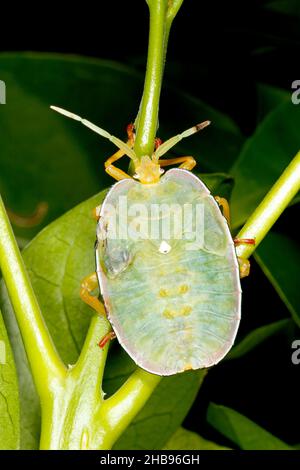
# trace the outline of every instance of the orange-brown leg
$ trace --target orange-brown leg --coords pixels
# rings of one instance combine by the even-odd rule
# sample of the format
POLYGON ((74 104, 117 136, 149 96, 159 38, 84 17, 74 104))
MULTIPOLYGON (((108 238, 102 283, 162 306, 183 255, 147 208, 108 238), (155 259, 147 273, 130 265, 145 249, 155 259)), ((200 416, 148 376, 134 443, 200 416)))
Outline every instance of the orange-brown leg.
POLYGON ((126 173, 122 170, 112 165, 112 161, 113 162, 119 159, 124 156, 124 152, 120 150, 117 152, 105 162, 105 171, 112 177, 116 180, 119 181, 125 179, 133 179, 130 175, 126 173))
POLYGON ((239 269, 240 274, 240 278, 242 278, 247 277, 250 273, 250 263, 248 259, 240 257, 238 257, 239 269))
MULTIPOLYGON (((105 308, 98 298, 92 295, 90 293, 98 287, 98 281, 96 273, 92 273, 83 279, 81 283, 80 296, 82 300, 96 311, 100 315, 106 316, 105 308)), ((116 337, 114 331, 111 331, 102 338, 98 344, 102 350, 108 342, 116 337)))
POLYGON ((255 245, 255 238, 235 238, 234 240, 234 244, 237 245, 246 244, 255 245))
POLYGON ((100 217, 101 205, 100 205, 96 207, 92 210, 92 214, 93 220, 94 218, 97 222, 98 221, 100 217))
POLYGON ((98 344, 98 345, 102 350, 105 347, 108 342, 115 338, 116 338, 116 333, 115 335, 114 331, 110 331, 110 332, 103 336, 103 337, 98 344))
MULTIPOLYGON (((241 278, 247 277, 250 273, 250 263, 248 259, 242 257, 238 257, 239 269, 241 278)), ((249 244, 254 245, 255 243, 255 239, 253 238, 237 238, 233 240, 235 245, 245 244, 249 244)))
MULTIPOLYGON (((119 150, 116 152, 110 157, 105 161, 105 171, 112 177, 118 181, 125 179, 132 179, 132 177, 122 170, 113 165, 113 163, 122 158, 125 154, 123 150, 119 150)), ((127 127, 127 131, 128 139, 127 144, 132 148, 134 144, 134 127, 131 123, 127 127)))
POLYGON ((90 294, 98 287, 98 280, 95 272, 89 275, 83 279, 81 283, 80 294, 81 299, 87 304, 91 307, 100 315, 106 316, 105 308, 98 298, 90 294))
POLYGON ((159 160, 159 163, 161 167, 163 167, 173 165, 180 163, 179 168, 185 169, 190 171, 195 167, 196 163, 195 159, 191 156, 184 156, 182 157, 178 157, 170 159, 165 159, 159 160))
POLYGON ((215 199, 220 207, 222 208, 223 215, 225 218, 227 222, 229 227, 230 227, 230 208, 227 199, 223 198, 224 197, 215 196, 215 199))

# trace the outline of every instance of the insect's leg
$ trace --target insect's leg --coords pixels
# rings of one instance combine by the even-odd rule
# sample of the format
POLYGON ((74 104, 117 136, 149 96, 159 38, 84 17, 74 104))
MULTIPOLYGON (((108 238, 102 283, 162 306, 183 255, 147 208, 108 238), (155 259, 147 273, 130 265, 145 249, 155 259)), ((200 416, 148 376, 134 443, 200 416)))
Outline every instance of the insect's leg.
POLYGON ((171 138, 162 144, 158 147, 154 154, 156 160, 157 160, 163 155, 167 152, 175 145, 184 138, 188 137, 201 130, 208 126, 210 123, 210 121, 205 121, 201 123, 188 129, 180 134, 171 138))
POLYGON ((83 301, 95 310, 98 314, 106 316, 106 313, 103 305, 98 298, 92 295, 91 296, 91 292, 95 290, 98 286, 98 281, 96 273, 94 273, 96 272, 92 273, 86 277, 81 281, 80 296, 83 301))
POLYGON ((97 221, 98 221, 100 217, 101 205, 100 205, 96 207, 92 210, 92 217, 97 221))
POLYGON ((112 163, 122 157, 124 154, 121 150, 117 152, 105 162, 105 171, 112 177, 118 181, 125 179, 133 179, 130 175, 126 173, 122 170, 114 166, 112 163))
POLYGON ((185 169, 187 170, 191 170, 195 167, 196 163, 195 159, 191 156, 184 156, 182 157, 178 157, 170 159, 159 160, 159 164, 162 168, 163 167, 180 163, 179 168, 185 169))
POLYGON ((157 148, 161 146, 163 142, 162 139, 161 139, 157 137, 155 139, 155 150, 159 149, 157 148))
POLYGON ((108 342, 113 339, 116 338, 116 335, 113 330, 105 335, 104 336, 100 341, 98 344, 98 345, 102 350, 108 342))
MULTIPOLYGON (((246 277, 249 275, 250 271, 250 263, 248 259, 242 257, 238 257, 239 268, 240 272, 240 276, 241 278, 246 277)), ((255 245, 255 239, 253 238, 235 238, 234 240, 234 244, 237 245, 244 244, 248 244, 255 245)))
POLYGON ((250 263, 248 259, 240 257, 238 257, 239 269, 240 274, 240 278, 242 278, 247 277, 250 273, 250 263))
MULTIPOLYGON (((59 113, 70 118, 80 122, 87 127, 98 134, 114 143, 118 148, 123 150, 125 154, 129 156, 134 162, 137 162, 137 158, 135 153, 133 149, 126 143, 122 141, 118 138, 112 135, 108 132, 89 121, 75 114, 61 108, 54 106, 50 106, 50 108, 59 113)), ((128 126, 131 127, 133 133, 133 126, 132 124, 128 126)))
POLYGON ((234 244, 236 245, 247 244, 251 245, 255 245, 256 241, 255 242, 255 238, 235 238, 234 240, 234 244))
POLYGON ((227 199, 223 198, 224 197, 215 196, 215 199, 221 208, 222 208, 223 214, 227 222, 229 227, 230 227, 230 208, 227 199))
MULTIPOLYGON (((121 149, 114 154, 106 160, 105 165, 105 171, 111 176, 118 181, 120 180, 127 179, 131 179, 132 177, 120 169, 119 169, 112 164, 121 158, 125 155, 125 152, 121 149)), ((134 144, 134 138, 133 125, 131 124, 127 126, 127 129, 128 139, 127 143, 130 148, 132 148, 134 144)))

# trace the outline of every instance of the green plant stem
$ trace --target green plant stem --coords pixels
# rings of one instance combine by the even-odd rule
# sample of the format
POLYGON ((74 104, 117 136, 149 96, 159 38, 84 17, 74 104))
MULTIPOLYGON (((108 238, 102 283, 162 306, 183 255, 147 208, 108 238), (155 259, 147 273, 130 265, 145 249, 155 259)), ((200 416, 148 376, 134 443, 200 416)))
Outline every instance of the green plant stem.
POLYGON ((171 24, 184 0, 147 0, 150 14, 150 24, 147 66, 143 94, 138 115, 136 122, 136 137, 134 149, 137 156, 147 155, 152 156, 158 124, 159 103, 168 41, 171 24))
POLYGON ((112 446, 115 442, 142 408, 163 377, 151 374, 143 370, 138 368, 128 379, 120 389, 111 397, 104 402, 102 412, 104 412, 107 420, 111 429, 110 438, 112 446))
POLYGON ((0 265, 3 277, 6 284, 19 326, 33 375, 37 390, 42 401, 47 400, 54 380, 58 377, 62 377, 66 374, 66 369, 57 353, 44 321, 27 273, 8 218, 2 199, 0 197, 0 265))
POLYGON ((239 233, 237 238, 255 238, 255 245, 239 245, 237 248, 237 255, 244 258, 249 258, 257 247, 280 216, 284 210, 289 204, 300 189, 300 151, 297 154, 253 213, 239 233))
POLYGON ((55 392, 42 408, 42 427, 40 449, 106 449, 111 430, 107 423, 106 417, 102 410, 104 396, 101 387, 108 349, 108 344, 103 350, 98 347, 99 338, 103 337, 111 328, 106 318, 94 314, 80 356, 75 366, 70 366, 63 381, 57 381, 55 392))
POLYGON ((149 2, 150 18, 150 27, 147 66, 143 94, 140 107, 138 120, 136 124, 136 139, 134 149, 137 156, 140 157, 143 155, 152 155, 154 147, 154 143, 157 129, 158 118, 159 102, 162 83, 166 46, 165 45, 166 26, 165 24, 167 8, 167 0, 154 0, 149 2))

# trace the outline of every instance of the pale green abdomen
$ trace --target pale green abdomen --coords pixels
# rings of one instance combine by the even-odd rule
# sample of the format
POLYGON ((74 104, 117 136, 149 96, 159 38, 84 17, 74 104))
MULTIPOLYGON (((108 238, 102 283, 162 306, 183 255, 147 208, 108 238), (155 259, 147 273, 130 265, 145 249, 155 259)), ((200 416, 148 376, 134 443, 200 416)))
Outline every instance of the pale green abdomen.
POLYGON ((132 180, 117 183, 108 194, 101 209, 102 217, 98 229, 97 267, 101 290, 110 320, 120 342, 137 364, 151 372, 161 375, 169 375, 189 369, 208 367, 218 362, 231 349, 240 320, 240 286, 237 262, 232 239, 225 220, 211 195, 198 178, 184 170, 169 170, 157 185, 148 187, 132 180), (121 196, 126 196, 128 212, 137 202, 144 205, 139 226, 141 237, 136 240, 117 237, 104 239, 113 228, 117 232, 120 225, 124 224, 122 235, 137 217, 129 216, 123 220, 124 205, 118 206, 121 196), (157 212, 150 212, 154 205, 162 203, 167 205, 176 204, 169 231, 154 230, 151 237, 151 226, 157 212), (183 223, 184 209, 180 214, 180 207, 189 207, 187 223, 183 223), (113 219, 112 214, 114 206, 120 213, 113 219), (177 224, 176 220, 180 215, 182 224, 177 224), (148 212, 148 225, 144 220, 148 212))

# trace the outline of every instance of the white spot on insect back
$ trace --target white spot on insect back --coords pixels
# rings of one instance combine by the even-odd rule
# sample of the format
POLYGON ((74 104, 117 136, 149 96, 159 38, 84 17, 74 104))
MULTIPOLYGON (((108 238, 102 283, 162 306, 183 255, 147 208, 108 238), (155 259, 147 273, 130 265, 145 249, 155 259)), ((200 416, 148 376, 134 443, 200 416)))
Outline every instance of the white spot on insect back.
POLYGON ((159 252, 163 254, 166 254, 170 252, 171 251, 171 247, 166 241, 162 241, 159 248, 159 252))

